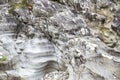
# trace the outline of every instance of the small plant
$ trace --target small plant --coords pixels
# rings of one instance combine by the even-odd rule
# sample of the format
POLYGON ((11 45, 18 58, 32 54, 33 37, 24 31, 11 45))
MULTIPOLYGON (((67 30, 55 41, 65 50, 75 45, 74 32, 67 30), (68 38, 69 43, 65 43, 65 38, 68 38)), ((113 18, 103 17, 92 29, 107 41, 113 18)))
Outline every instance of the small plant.
POLYGON ((99 38, 110 47, 115 47, 117 42, 117 37, 116 33, 108 28, 102 27, 99 29, 99 38))
POLYGON ((32 3, 27 0, 20 0, 17 2, 13 1, 9 2, 10 6, 9 13, 13 14, 11 13, 16 9, 22 8, 26 8, 30 10, 32 10, 32 3))
POLYGON ((6 61, 8 59, 4 56, 0 56, 0 62, 6 61))

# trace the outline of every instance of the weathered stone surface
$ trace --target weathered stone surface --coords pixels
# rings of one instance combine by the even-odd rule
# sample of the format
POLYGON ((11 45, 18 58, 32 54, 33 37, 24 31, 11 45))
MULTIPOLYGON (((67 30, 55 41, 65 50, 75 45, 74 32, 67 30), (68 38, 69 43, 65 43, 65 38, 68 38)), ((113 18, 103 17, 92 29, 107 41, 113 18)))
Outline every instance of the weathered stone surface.
MULTIPOLYGON (((2 0, 0 2, 0 53, 0 57, 4 56, 8 59, 0 64, 0 80, 21 80, 21 78, 27 80, 120 80, 120 41, 119 34, 120 36, 119 25, 120 27, 119 20, 119 8, 115 8, 117 7, 119 1, 115 0, 57 0, 32 0, 29 5, 24 3, 20 3, 14 0, 19 3, 13 3, 14 7, 10 6, 12 0, 10 0, 9 4, 3 4, 7 2, 2 0)), ((24 2, 26 0, 20 0, 20 2, 24 2)))
POLYGON ((119 11, 115 11, 117 12, 115 13, 113 21, 111 26, 114 31, 120 36, 120 10, 117 10, 119 11))

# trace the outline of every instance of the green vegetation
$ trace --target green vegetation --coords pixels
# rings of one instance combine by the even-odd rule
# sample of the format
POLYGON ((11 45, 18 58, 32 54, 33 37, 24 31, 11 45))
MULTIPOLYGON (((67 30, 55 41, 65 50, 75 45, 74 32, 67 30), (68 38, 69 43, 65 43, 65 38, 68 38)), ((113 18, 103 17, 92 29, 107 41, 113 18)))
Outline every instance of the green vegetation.
POLYGON ((9 1, 10 6, 9 13, 11 13, 12 14, 15 9, 24 8, 28 8, 26 9, 32 10, 32 3, 27 0, 19 0, 16 2, 13 0, 10 2, 9 1))
POLYGON ((4 56, 1 56, 0 58, 0 62, 6 61, 8 59, 4 56))
POLYGON ((21 78, 21 80, 27 80, 25 78, 21 78))
POLYGON ((116 7, 120 7, 120 3, 116 5, 118 6, 116 7))
POLYGON ((108 28, 102 27, 101 27, 99 31, 101 32, 99 32, 100 34, 99 35, 101 40, 105 43, 110 47, 115 47, 117 42, 117 37, 116 33, 108 28))

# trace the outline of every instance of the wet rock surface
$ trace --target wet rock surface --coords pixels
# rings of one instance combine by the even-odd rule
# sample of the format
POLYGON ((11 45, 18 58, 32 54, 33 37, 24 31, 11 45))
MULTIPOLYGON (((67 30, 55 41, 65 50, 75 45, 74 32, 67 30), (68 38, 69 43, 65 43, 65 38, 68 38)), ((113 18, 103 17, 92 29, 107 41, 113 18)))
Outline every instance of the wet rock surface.
POLYGON ((0 3, 0 80, 120 80, 120 34, 120 14, 119 16, 120 10, 119 5, 120 5, 118 0, 60 0, 5 0, 1 0, 0 3))

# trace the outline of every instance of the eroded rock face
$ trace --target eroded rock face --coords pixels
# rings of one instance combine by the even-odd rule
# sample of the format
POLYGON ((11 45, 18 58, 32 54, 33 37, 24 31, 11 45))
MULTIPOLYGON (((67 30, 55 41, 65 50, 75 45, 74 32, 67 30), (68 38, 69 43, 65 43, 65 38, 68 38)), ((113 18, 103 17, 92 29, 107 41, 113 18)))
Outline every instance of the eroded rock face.
POLYGON ((116 12, 114 16, 113 22, 111 26, 114 31, 119 35, 120 35, 120 10, 116 11, 116 12))
MULTIPOLYGON (((2 80, 56 80, 120 80, 120 69, 119 71, 120 64, 120 41, 119 34, 120 36, 119 23, 119 10, 115 8, 116 6, 117 0, 88 0, 32 0, 28 6, 28 4, 14 3, 15 4, 11 9, 10 4, 4 4, 8 2, 1 0, 0 11, 0 56, 6 56, 4 60, 0 57, 0 69, 1 73, 0 78, 2 80)), ((24 0, 19 1, 24 3, 24 0)))

